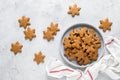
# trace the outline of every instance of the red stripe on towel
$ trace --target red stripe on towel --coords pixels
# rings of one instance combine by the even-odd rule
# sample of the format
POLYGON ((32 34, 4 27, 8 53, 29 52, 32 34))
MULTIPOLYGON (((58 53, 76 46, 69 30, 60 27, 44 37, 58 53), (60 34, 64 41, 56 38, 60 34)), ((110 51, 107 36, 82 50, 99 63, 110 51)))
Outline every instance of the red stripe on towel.
POLYGON ((114 40, 113 38, 111 41, 105 44, 106 45, 107 45, 111 44, 114 40))
POLYGON ((80 76, 76 79, 79 80, 80 80, 80 79, 82 76, 82 72, 80 72, 80 76))
POLYGON ((92 80, 93 80, 93 79, 92 75, 88 69, 87 71, 91 79, 92 80))
POLYGON ((50 73, 54 73, 64 71, 74 72, 74 71, 66 68, 66 69, 57 70, 51 71, 50 72, 50 73))

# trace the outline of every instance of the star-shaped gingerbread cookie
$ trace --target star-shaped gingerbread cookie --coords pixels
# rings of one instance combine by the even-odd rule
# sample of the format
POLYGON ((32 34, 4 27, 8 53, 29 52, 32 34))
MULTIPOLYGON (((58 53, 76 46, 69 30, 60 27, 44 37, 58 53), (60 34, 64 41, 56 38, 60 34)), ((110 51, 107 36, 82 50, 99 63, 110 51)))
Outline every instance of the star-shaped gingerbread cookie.
POLYGON ((43 37, 43 38, 48 40, 49 41, 52 39, 54 39, 52 32, 48 29, 47 31, 43 31, 44 36, 43 37))
POLYGON ((81 39, 85 42, 83 43, 89 45, 94 41, 93 38, 90 36, 92 35, 89 35, 85 34, 85 35, 86 36, 81 39))
POLYGON ((75 15, 79 15, 79 12, 81 8, 76 5, 78 4, 74 4, 74 5, 69 7, 68 15, 69 14, 73 15, 71 16, 74 17, 75 15))
POLYGON ((29 23, 30 18, 25 17, 27 16, 22 16, 22 18, 18 20, 18 21, 20 25, 20 27, 24 27, 25 30, 29 24, 30 26, 30 21, 29 23))
POLYGON ((107 18, 104 20, 100 20, 100 24, 99 28, 103 29, 103 32, 106 32, 106 30, 111 30, 111 28, 112 22, 109 22, 109 19, 107 18))
POLYGON ((23 51, 21 50, 23 46, 17 41, 16 43, 12 43, 11 45, 11 49, 10 49, 13 53, 14 51, 15 56, 18 52, 21 53, 23 51))
POLYGON ((41 51, 37 54, 35 54, 34 62, 35 60, 37 64, 40 64, 41 62, 45 62, 44 61, 45 56, 43 55, 41 51))
POLYGON ((65 49, 68 48, 70 48, 72 46, 70 41, 69 38, 65 38, 63 44, 65 49))
POLYGON ((32 29, 29 27, 28 26, 27 30, 24 31, 25 37, 25 39, 29 39, 31 41, 35 36, 36 38, 35 29, 32 29))
POLYGON ((79 33, 80 37, 83 37, 86 33, 87 35, 88 29, 87 27, 86 27, 82 27, 84 28, 80 28, 79 33))
POLYGON ((50 31, 51 29, 52 34, 55 35, 56 35, 57 32, 61 30, 58 28, 58 24, 53 24, 52 22, 48 28, 50 31))

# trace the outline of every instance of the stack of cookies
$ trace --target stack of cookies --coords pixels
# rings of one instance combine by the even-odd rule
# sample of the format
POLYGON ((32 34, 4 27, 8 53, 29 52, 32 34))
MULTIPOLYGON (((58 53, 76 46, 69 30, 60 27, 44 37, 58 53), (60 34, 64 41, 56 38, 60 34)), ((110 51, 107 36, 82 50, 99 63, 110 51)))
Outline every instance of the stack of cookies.
POLYGON ((83 27, 79 29, 74 29, 70 32, 69 37, 65 38, 64 37, 64 41, 63 43, 65 51, 64 55, 71 61, 73 60, 78 61, 76 62, 80 65, 85 65, 91 63, 93 61, 97 60, 98 56, 98 50, 101 46, 101 40, 99 36, 97 36, 94 30, 95 29, 88 29, 87 27, 83 27))
POLYGON ((49 27, 48 26, 46 31, 43 31, 44 36, 43 37, 43 38, 48 40, 49 41, 53 39, 54 39, 54 35, 56 35, 59 30, 60 32, 60 30, 57 23, 56 24, 52 23, 51 23, 49 27))

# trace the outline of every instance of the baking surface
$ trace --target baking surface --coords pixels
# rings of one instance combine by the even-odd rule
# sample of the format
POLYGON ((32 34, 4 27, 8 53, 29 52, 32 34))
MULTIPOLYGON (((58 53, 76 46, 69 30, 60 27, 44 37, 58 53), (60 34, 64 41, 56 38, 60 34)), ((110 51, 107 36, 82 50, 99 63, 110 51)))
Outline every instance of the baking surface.
MULTIPOLYGON (((98 28, 99 24, 99 20, 104 19, 108 17, 111 22, 113 22, 112 26, 111 31, 107 31, 106 33, 103 33, 103 31, 99 29, 103 36, 107 36, 111 35, 116 37, 120 40, 120 22, 119 24, 120 18, 120 0, 0 0, 0 80, 49 80, 46 75, 45 68, 46 64, 50 57, 54 57, 60 60, 62 60, 62 59, 59 52, 60 40, 65 30, 72 25, 79 23, 85 23, 90 24, 98 28), (26 40, 24 38, 24 32, 23 34, 24 29, 19 27, 18 20, 23 15, 30 17, 31 27, 35 29, 36 31, 36 39, 35 37, 32 41, 26 40), (43 39, 43 30, 46 30, 49 25, 52 22, 58 23, 61 30, 59 31, 55 37, 55 39, 49 42, 48 41, 43 39), (74 4, 75 3, 76 3, 81 7, 80 16, 75 16, 74 18, 70 17, 72 16, 67 14, 68 8, 69 6, 74 4), (18 41, 23 44, 22 53, 15 55, 10 51, 11 45, 11 43, 17 42, 15 41, 18 41), (34 54, 40 52, 38 51, 42 51, 46 57, 45 62, 38 65, 33 61, 34 55, 34 54)), ((106 77, 104 76, 100 77, 100 78, 96 80, 102 80, 102 77, 106 77)))

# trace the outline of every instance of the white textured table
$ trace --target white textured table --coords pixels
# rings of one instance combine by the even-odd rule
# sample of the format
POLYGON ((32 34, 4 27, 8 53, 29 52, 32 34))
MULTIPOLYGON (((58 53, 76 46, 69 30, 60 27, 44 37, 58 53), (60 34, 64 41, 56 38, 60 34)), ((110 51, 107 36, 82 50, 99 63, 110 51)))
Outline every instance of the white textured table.
POLYGON ((112 29, 110 32, 108 31, 104 34, 101 29, 100 32, 105 36, 112 35, 120 39, 120 0, 0 0, 0 80, 48 80, 46 76, 45 67, 49 57, 54 57, 59 59, 62 60, 60 55, 59 52, 59 45, 60 39, 63 33, 68 27, 77 23, 87 23, 93 25, 98 28, 99 24, 99 20, 104 19, 107 17, 109 18, 112 23, 113 21, 112 29), (23 32, 24 30, 23 28, 19 28, 18 19, 24 15, 30 17, 31 27, 36 29, 36 33, 37 37, 30 42, 29 40, 25 40, 23 32), (61 30, 57 35, 54 40, 49 42, 43 39, 43 33, 42 31, 47 29, 47 26, 52 22, 60 23, 59 24, 59 26, 61 30), (80 16, 77 16, 73 18, 69 15, 67 13, 69 5, 74 5, 72 4, 76 3, 82 8, 80 12, 80 16), (23 46, 22 53, 15 56, 10 50, 11 46, 11 43, 17 42, 15 41, 18 41, 23 44, 23 46), (40 51, 40 50, 46 55, 45 62, 39 65, 37 65, 34 61, 33 63, 34 53, 36 53, 40 51))

